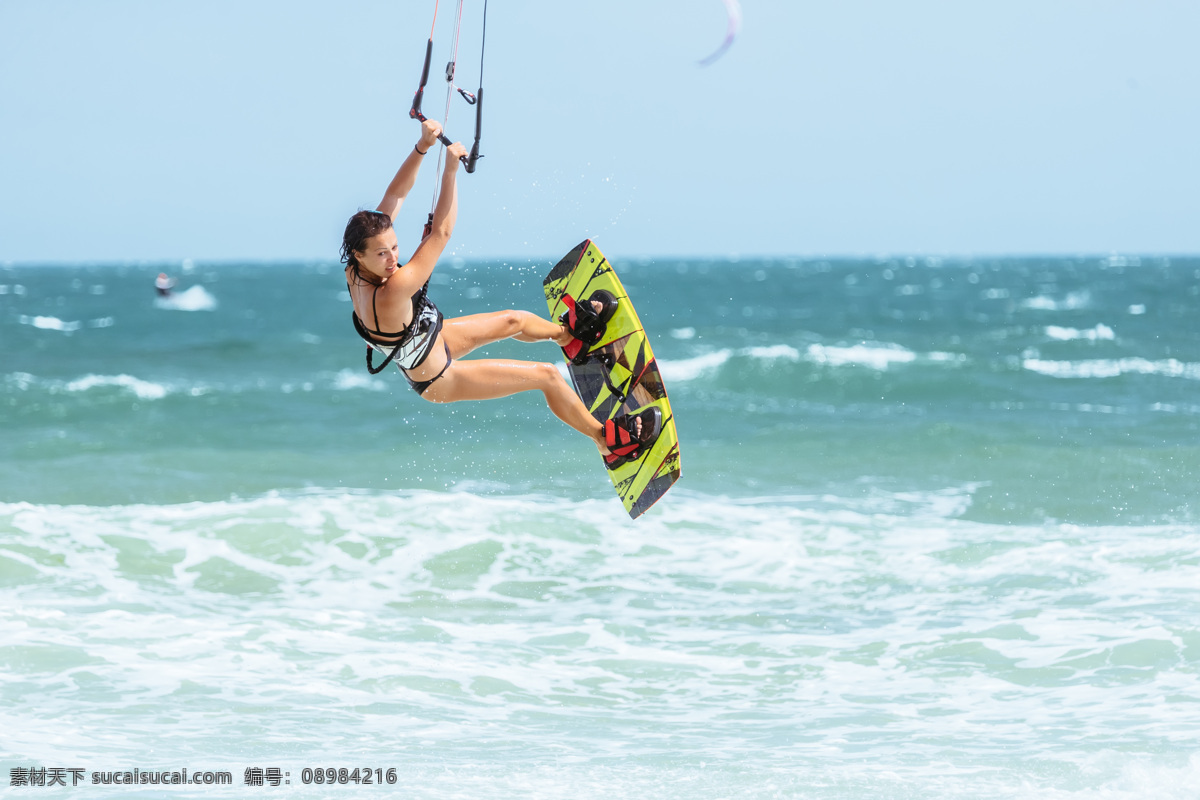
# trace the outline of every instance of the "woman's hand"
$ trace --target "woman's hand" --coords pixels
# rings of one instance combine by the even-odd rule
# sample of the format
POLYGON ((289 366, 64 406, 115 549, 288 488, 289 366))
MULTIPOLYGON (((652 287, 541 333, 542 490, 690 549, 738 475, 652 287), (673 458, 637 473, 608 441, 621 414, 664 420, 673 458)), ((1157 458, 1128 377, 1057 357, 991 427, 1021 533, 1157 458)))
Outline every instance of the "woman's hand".
POLYGON ((464 145, 460 142, 456 142, 447 148, 447 166, 453 165, 455 168, 462 163, 459 158, 465 158, 468 152, 464 145))
POLYGON ((422 124, 422 130, 420 142, 420 149, 427 152, 433 146, 437 144, 438 138, 442 132, 442 127, 440 123, 436 121, 427 119, 422 124))

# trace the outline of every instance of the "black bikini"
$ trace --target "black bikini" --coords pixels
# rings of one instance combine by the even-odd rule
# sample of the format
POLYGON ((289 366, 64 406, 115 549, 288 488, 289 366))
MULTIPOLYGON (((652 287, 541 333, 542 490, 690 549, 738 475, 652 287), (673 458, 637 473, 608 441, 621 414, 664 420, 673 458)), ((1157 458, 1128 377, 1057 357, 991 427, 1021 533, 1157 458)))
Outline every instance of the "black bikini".
MULTIPOLYGON (((407 372, 421 366, 429 356, 443 327, 444 318, 441 312, 427 296, 428 282, 412 298, 413 314, 411 323, 399 332, 387 332, 366 327, 356 312, 352 312, 352 320, 356 331, 368 344, 367 357, 368 370, 373 374, 380 373, 393 359, 412 389, 421 395, 446 372, 452 361, 448 345, 443 339, 447 360, 446 364, 438 374, 426 381, 414 381, 407 372), (377 367, 372 364, 372 351, 378 351, 386 356, 384 362, 377 367)), ((376 304, 376 298, 379 285, 373 284, 372 310, 377 326, 379 320, 376 304)), ((353 270, 361 282, 372 283, 362 278, 358 268, 354 265, 353 270)))

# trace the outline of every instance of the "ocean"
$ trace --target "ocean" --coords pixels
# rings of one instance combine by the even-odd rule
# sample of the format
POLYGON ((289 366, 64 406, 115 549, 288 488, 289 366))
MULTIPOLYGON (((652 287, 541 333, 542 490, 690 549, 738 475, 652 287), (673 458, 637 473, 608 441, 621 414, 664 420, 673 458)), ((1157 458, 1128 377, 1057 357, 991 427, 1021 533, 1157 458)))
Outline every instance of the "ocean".
MULTIPOLYGON (((591 444, 552 417, 538 394, 440 407, 418 399, 394 370, 368 376, 338 263, 0 264, 0 778, 10 786, 58 780, 106 797, 239 798, 247 796, 457 798, 1195 798, 1200 771, 1200 257, 765 259, 612 258, 652 338, 679 427, 683 478, 641 519, 628 519, 591 444), (156 299, 152 279, 163 270, 179 280, 171 299, 156 299), (156 781, 187 769, 189 783, 163 787, 156 781)), ((556 259, 443 262, 430 292, 448 317, 510 307, 545 313, 540 281, 556 259)), ((478 354, 562 362, 556 346, 502 342, 478 354)))

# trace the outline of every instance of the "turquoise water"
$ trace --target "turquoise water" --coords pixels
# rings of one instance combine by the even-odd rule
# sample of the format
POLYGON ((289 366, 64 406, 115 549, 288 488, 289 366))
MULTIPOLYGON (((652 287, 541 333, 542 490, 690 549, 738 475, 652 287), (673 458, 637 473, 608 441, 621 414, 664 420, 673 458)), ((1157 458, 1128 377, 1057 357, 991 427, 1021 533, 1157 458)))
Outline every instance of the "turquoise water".
MULTIPOLYGON (((439 407, 418 400, 395 372, 368 376, 336 263, 0 266, 0 696, 7 724, 0 736, 0 767, 230 771, 234 786, 172 787, 170 797, 234 797, 281 790, 242 786, 246 767, 278 768, 290 774, 289 796, 517 797, 1086 798, 1193 797, 1200 778, 1200 324, 1200 258, 927 259, 616 262, 658 353, 682 436, 683 479, 641 520, 628 521, 590 444, 551 418, 538 396, 439 407), (396 768, 396 784, 370 787, 302 785, 304 767, 396 768), (155 301, 151 280, 163 268, 181 279, 173 301, 155 301)), ((508 306, 540 311, 545 262, 443 263, 432 292, 449 316, 508 306)), ((501 343, 484 354, 558 360, 554 346, 501 343)), ((105 786, 106 797, 165 792, 105 786)))

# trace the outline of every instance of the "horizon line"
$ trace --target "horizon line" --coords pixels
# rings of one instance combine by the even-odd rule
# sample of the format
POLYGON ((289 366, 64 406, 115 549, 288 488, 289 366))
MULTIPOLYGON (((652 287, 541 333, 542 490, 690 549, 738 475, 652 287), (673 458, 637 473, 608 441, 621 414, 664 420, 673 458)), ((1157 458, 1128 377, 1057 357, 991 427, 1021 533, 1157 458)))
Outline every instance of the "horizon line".
MULTIPOLYGON (((621 254, 614 256, 618 260, 641 264, 657 261, 709 261, 730 263, 776 261, 801 262, 844 261, 907 261, 968 262, 980 260, 1029 260, 1033 259, 1064 260, 1068 259, 1110 261, 1181 259, 1200 258, 1200 252, 1144 251, 1079 251, 1075 252, 1039 252, 921 253, 902 252, 884 253, 796 254, 689 254, 655 255, 621 254)), ((194 268, 198 266, 267 265, 343 266, 337 259, 312 257, 266 258, 236 257, 202 258, 159 257, 155 258, 56 259, 38 260, 0 259, 0 269, 43 267, 50 268, 120 266, 132 267, 167 266, 194 268)), ((439 261, 451 263, 540 262, 556 263, 563 256, 473 256, 444 254, 439 261)))

